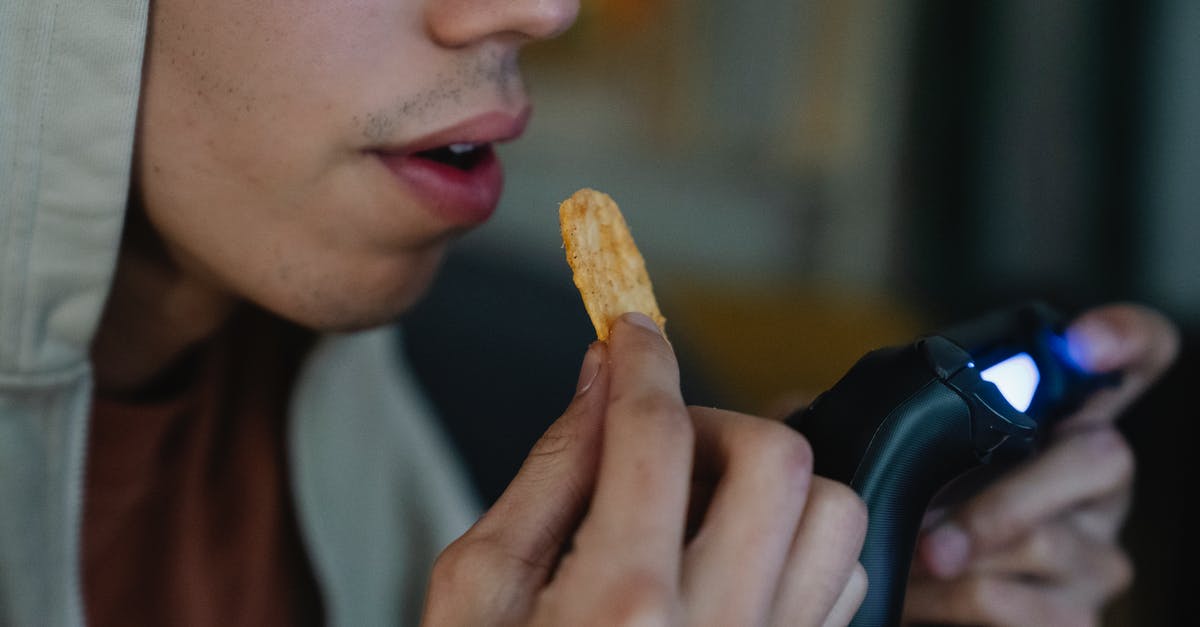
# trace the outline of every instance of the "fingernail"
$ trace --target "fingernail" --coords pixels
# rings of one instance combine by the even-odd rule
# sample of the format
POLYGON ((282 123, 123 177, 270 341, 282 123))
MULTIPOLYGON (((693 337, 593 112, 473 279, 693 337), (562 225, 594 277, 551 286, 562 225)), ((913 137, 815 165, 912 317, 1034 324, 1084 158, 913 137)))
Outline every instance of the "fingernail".
POLYGON ((630 312, 622 315, 621 318, 627 322, 651 331, 657 334, 661 335, 661 331, 655 322, 645 314, 640 312, 630 312))
POLYGON ((591 387, 597 376, 600 368, 602 358, 600 350, 594 343, 586 353, 580 371, 579 380, 578 378, 576 396, 582 395, 591 387))
POLYGON ((955 523, 946 523, 937 528, 927 536, 927 541, 931 543, 932 562, 931 569, 938 577, 948 578, 956 576, 966 567, 970 552, 970 539, 966 532, 955 523))
POLYGON ((1120 357, 1120 348, 1121 338, 1112 326, 1095 318, 1088 318, 1071 327, 1067 333, 1068 353, 1079 365, 1089 370, 1105 370, 1112 366, 1120 357))

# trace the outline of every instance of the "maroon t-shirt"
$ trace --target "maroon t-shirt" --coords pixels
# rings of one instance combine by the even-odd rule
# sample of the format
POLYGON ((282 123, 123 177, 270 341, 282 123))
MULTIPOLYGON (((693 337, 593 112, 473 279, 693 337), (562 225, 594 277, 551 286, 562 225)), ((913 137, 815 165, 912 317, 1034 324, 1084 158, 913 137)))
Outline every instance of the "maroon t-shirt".
POLYGON ((287 395, 307 339, 304 333, 260 313, 243 312, 217 337, 195 350, 173 369, 175 381, 158 382, 167 392, 154 401, 129 402, 95 397, 91 415, 85 494, 83 538, 83 584, 87 618, 90 625, 212 625, 229 626, 314 625, 322 623, 321 602, 299 534, 289 483, 286 438, 287 395))

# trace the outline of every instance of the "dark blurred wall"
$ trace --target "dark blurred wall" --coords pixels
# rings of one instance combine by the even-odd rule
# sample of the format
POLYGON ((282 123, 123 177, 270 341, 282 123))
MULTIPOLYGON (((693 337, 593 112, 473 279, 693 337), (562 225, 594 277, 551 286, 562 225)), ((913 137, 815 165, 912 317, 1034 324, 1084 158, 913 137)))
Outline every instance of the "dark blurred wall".
POLYGON ((907 238, 915 288, 932 299, 941 314, 956 316, 1006 301, 1016 292, 1051 296, 1066 306, 1137 295, 1139 147, 1145 142, 1145 61, 1149 26, 1156 3, 1073 0, 972 3, 931 0, 922 2, 915 35, 914 62, 905 159, 904 208, 912 229, 907 238))
POLYGON ((1114 608, 1110 623, 1116 625, 1183 624, 1196 578, 1192 573, 1197 553, 1182 511, 1197 475, 1190 449, 1198 417, 1189 392, 1200 378, 1196 355, 1200 325, 1200 67, 1200 4, 1192 1, 1026 0, 981 3, 925 0, 918 4, 902 169, 903 255, 912 273, 903 277, 936 319, 951 320, 1016 299, 1043 298, 1070 310, 1105 301, 1130 299, 1148 303, 1168 312, 1184 329, 1185 350, 1177 368, 1119 423, 1138 453, 1137 501, 1125 534, 1139 573, 1133 591, 1114 608))
POLYGON ((1139 210, 1144 210, 1146 218, 1141 230, 1143 240, 1141 274, 1145 276, 1147 293, 1186 321, 1193 331, 1200 327, 1200 248, 1196 244, 1200 236, 1200 3, 1189 0, 1160 1, 1148 45, 1144 116, 1145 140, 1140 147, 1139 210))

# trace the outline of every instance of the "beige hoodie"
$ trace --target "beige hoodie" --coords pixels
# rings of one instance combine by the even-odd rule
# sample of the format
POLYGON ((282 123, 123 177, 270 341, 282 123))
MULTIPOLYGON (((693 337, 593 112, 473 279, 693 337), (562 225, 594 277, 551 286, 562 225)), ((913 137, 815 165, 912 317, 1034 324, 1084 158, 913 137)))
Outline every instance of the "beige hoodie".
MULTIPOLYGON (((149 0, 0 0, 0 626, 83 625, 79 545, 91 376, 87 352, 112 278, 127 196, 149 0)), ((294 392, 290 455, 300 525, 322 590, 330 624, 355 626, 415 624, 429 567, 437 552, 472 523, 477 510, 463 473, 402 361, 398 330, 383 329, 322 339, 303 369, 294 392)))

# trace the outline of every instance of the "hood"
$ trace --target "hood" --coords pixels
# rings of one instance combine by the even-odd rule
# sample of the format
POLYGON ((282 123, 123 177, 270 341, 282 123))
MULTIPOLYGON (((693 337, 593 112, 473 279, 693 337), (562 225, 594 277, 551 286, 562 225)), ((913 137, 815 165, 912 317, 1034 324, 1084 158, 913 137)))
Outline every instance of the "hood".
POLYGON ((149 0, 97 0, 77 3, 58 0, 0 0, 0 625, 79 625, 83 623, 78 564, 86 422, 91 385, 88 351, 112 279, 128 189, 149 0))
POLYGON ((58 0, 0 0, 0 382, 51 380, 86 367, 87 353, 113 275, 128 190, 149 0, 97 0, 77 3, 58 0))

